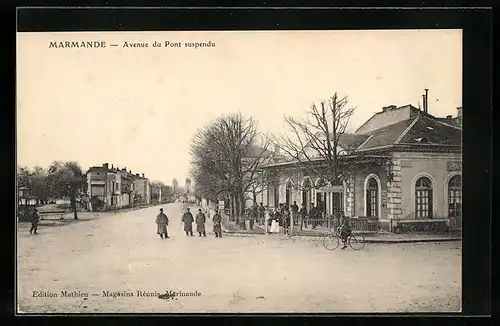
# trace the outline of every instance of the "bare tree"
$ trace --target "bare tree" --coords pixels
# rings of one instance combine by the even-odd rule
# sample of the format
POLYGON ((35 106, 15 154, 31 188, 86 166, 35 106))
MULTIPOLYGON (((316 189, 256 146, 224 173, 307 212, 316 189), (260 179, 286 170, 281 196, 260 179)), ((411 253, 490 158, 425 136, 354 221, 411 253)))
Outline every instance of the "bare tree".
MULTIPOLYGON (((267 183, 263 181, 264 179, 264 171, 261 169, 257 169, 259 170, 256 170, 253 178, 248 182, 247 193, 246 199, 252 200, 254 204, 257 204, 257 199, 260 194, 267 190, 267 183)), ((267 157, 264 157, 263 160, 268 161, 267 157)), ((264 164, 264 162, 261 163, 264 164)))
POLYGON ((239 114, 227 116, 222 116, 208 124, 197 132, 192 142, 191 148, 192 162, 191 160, 192 169, 191 173, 199 191, 208 193, 215 197, 224 196, 230 197, 234 214, 238 219, 243 216, 245 201, 245 194, 260 177, 259 170, 261 164, 267 159, 268 153, 269 137, 257 131, 257 122, 251 118, 246 118, 239 114))
MULTIPOLYGON (((319 106, 312 104, 309 111, 309 116, 305 119, 298 119, 291 117, 285 117, 286 126, 290 128, 288 134, 274 137, 273 143, 281 148, 291 163, 280 171, 283 175, 289 174, 293 181, 300 173, 320 177, 321 182, 317 184, 312 183, 308 187, 304 187, 298 182, 294 182, 293 187, 306 191, 312 188, 318 188, 328 184, 335 185, 342 185, 342 180, 347 180, 354 171, 359 168, 359 161, 341 159, 355 156, 359 157, 363 155, 355 152, 356 146, 352 147, 347 145, 342 140, 348 136, 347 129, 350 119, 355 111, 355 107, 350 107, 347 96, 339 98, 336 92, 328 101, 321 102, 319 106)), ((385 164, 386 160, 379 160, 375 158, 373 161, 379 164, 385 164)), ((338 216, 339 205, 335 205, 334 212, 338 216)))

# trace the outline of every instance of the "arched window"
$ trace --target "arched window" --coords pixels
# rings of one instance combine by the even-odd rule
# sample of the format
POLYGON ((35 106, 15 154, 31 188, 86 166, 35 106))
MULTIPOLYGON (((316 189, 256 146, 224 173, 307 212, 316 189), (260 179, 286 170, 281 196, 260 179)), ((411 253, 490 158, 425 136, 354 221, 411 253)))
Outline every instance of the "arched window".
MULTIPOLYGON (((316 206, 322 213, 326 212, 326 208, 327 192, 317 191, 316 194, 316 206)), ((326 186, 327 184, 326 180, 322 178, 321 178, 316 181, 316 189, 326 186)))
POLYGON ((308 211, 309 211, 311 203, 311 190, 312 186, 311 182, 309 178, 306 178, 303 182, 302 189, 302 203, 304 206, 305 204, 308 211))
POLYGON ((455 175, 449 180, 448 187, 448 217, 461 217, 462 213, 461 209, 462 199, 462 181, 460 175, 455 175))
POLYGON ((416 181, 415 186, 415 205, 416 205, 415 209, 416 217, 424 219, 428 218, 432 218, 433 205, 432 198, 432 183, 430 179, 426 177, 421 177, 416 181))
POLYGON ((379 189, 378 188, 378 184, 375 178, 370 178, 367 185, 366 194, 367 216, 372 217, 378 217, 379 212, 378 211, 378 193, 379 189))

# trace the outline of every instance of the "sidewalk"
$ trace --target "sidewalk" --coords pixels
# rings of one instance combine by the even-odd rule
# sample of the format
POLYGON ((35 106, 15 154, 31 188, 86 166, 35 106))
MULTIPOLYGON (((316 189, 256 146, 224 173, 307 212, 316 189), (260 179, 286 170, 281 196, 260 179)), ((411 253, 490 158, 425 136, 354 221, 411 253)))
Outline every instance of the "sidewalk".
MULTIPOLYGON (((45 228, 48 227, 59 227, 73 224, 97 219, 102 217, 107 216, 139 210, 151 207, 158 206, 156 205, 152 205, 148 206, 144 205, 145 206, 138 206, 120 209, 99 212, 79 211, 77 213, 78 218, 76 221, 74 218, 74 213, 66 211, 54 209, 43 208, 39 211, 46 212, 59 212, 64 213, 62 219, 55 215, 53 216, 46 216, 39 220, 39 227, 45 228)), ((31 223, 28 221, 17 221, 18 231, 23 231, 27 230, 31 227, 31 223)))
MULTIPOLYGON (((374 232, 367 231, 365 232, 355 232, 355 234, 363 234, 366 243, 405 243, 428 242, 459 241, 461 241, 461 235, 458 233, 413 233, 397 234, 384 231, 374 232)), ((233 223, 230 223, 229 228, 230 229, 224 228, 223 232, 231 234, 245 234, 266 235, 263 226, 254 225, 254 230, 242 230, 233 223)), ((304 229, 295 233, 293 237, 323 237, 329 232, 326 230, 320 230, 304 229)))

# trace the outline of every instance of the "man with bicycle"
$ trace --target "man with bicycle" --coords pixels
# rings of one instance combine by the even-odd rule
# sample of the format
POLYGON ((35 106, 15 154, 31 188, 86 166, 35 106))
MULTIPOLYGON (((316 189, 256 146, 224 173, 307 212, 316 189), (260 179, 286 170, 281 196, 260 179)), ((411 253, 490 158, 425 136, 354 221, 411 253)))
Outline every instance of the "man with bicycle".
POLYGON ((343 247, 340 248, 342 249, 346 249, 347 247, 347 241, 348 237, 352 234, 352 230, 350 224, 350 220, 348 216, 347 216, 342 212, 340 212, 340 221, 341 223, 339 228, 341 236, 341 238, 343 242, 343 247))

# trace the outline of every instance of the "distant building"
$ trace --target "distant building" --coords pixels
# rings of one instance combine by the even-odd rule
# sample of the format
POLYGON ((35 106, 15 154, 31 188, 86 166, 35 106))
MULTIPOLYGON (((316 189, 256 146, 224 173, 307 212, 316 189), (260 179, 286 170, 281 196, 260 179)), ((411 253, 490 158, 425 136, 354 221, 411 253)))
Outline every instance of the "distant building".
POLYGON ((191 179, 187 178, 185 180, 185 190, 186 194, 191 194, 191 190, 192 190, 191 188, 192 184, 191 179))
POLYGON ((179 188, 177 179, 174 178, 172 181, 172 188, 173 194, 176 194, 178 192, 179 188))
POLYGON ((134 201, 134 182, 135 177, 132 173, 131 171, 127 171, 126 167, 119 170, 119 173, 121 177, 121 184, 120 188, 121 196, 121 206, 129 206, 133 205, 134 201))
POLYGON ((108 163, 105 163, 101 166, 96 166, 90 167, 87 173, 88 191, 88 195, 90 199, 90 205, 92 210, 101 209, 106 209, 121 206, 120 190, 121 180, 121 175, 114 168, 110 168, 108 163))
POLYGON ((149 180, 145 177, 143 172, 143 174, 142 175, 136 174, 133 182, 134 184, 134 195, 135 197, 134 204, 138 204, 149 205, 151 202, 151 188, 149 180))
POLYGON ((162 192, 161 187, 159 184, 153 183, 150 185, 151 199, 151 203, 154 204, 158 204, 162 202, 162 192))
POLYGON ((92 210, 109 209, 126 207, 141 203, 150 204, 150 196, 149 181, 142 173, 142 177, 138 174, 133 174, 125 168, 120 169, 113 166, 109 167, 109 163, 105 163, 101 166, 93 166, 87 171, 88 195, 90 199, 90 204, 92 210))

